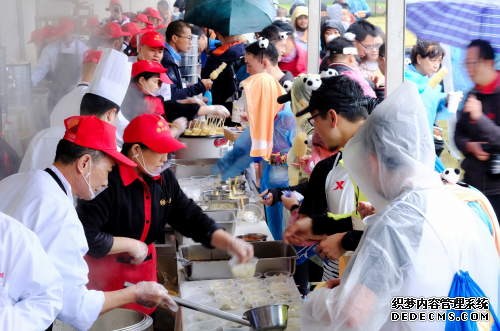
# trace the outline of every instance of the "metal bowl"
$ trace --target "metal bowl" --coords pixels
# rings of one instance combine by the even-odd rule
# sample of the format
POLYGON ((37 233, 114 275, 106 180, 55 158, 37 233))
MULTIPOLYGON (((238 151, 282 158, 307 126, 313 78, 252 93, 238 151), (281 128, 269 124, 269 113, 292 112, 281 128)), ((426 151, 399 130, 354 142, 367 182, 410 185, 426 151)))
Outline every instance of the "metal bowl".
POLYGON ((245 234, 237 236, 237 238, 241 239, 248 242, 254 242, 267 241, 267 235, 260 233, 247 233, 249 234, 245 234))
MULTIPOLYGON (((119 331, 153 331, 153 321, 151 317, 141 312, 128 309, 117 308, 102 315, 97 319, 89 330, 90 331, 112 331, 110 330, 119 331)), ((69 325, 56 319, 53 325, 53 331, 77 331, 69 325)))
POLYGON ((243 314, 250 323, 252 325, 253 329, 261 331, 268 330, 285 330, 287 326, 288 316, 288 305, 270 305, 260 307, 247 311, 243 314))

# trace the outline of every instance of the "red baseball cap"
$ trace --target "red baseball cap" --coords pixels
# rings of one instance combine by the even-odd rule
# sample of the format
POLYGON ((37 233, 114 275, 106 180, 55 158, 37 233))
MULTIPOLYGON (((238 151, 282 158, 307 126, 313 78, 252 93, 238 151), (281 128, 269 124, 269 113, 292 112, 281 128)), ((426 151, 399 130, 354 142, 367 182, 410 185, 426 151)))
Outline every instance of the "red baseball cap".
POLYGON ((156 27, 156 30, 161 30, 159 29, 167 28, 168 26, 168 24, 164 23, 159 25, 156 27))
POLYGON ((138 14, 136 18, 137 23, 138 22, 142 22, 145 23, 149 26, 153 25, 154 24, 150 22, 145 14, 138 14))
POLYGON ((107 11, 111 10, 109 8, 113 5, 117 4, 121 6, 119 7, 122 7, 120 1, 118 0, 110 0, 108 8, 104 9, 107 11))
POLYGON ((87 50, 83 55, 83 64, 90 63, 94 63, 98 64, 100 59, 102 55, 102 51, 94 50, 87 50))
POLYGON ((128 32, 132 36, 137 34, 140 33, 140 29, 139 28, 135 22, 130 22, 121 26, 121 28, 124 32, 128 32))
POLYGON ((121 165, 130 167, 134 167, 137 165, 125 156, 117 151, 116 142, 116 127, 99 119, 94 115, 90 116, 74 116, 69 118, 64 121, 66 129, 66 132, 63 139, 73 143, 82 147, 98 150, 103 152, 115 159, 115 161, 121 165))
POLYGON ((122 30, 119 24, 112 22, 104 25, 98 30, 96 31, 96 35, 100 36, 102 38, 107 38, 109 39, 122 37, 126 36, 130 36, 131 34, 122 30))
POLYGON ((142 61, 138 61, 132 65, 132 75, 131 73, 132 78, 144 72, 160 73, 160 81, 167 84, 174 84, 168 77, 165 73, 169 70, 165 68, 159 63, 155 61, 140 60, 142 61))
POLYGON ((170 127, 163 117, 155 114, 143 114, 136 117, 129 123, 124 132, 123 139, 125 143, 136 143, 140 142, 158 153, 170 153, 179 149, 187 148, 186 146, 174 138, 171 134, 170 127))
POLYGON ((144 33, 141 37, 139 43, 141 45, 146 45, 150 47, 165 47, 165 41, 163 36, 159 33, 155 31, 151 31, 144 33))
POLYGON ((55 27, 51 25, 45 25, 41 30, 40 40, 44 41, 43 40, 44 38, 52 35, 53 30, 54 32, 55 27))
POLYGON ((64 19, 59 20, 57 24, 57 27, 52 31, 52 35, 53 35, 57 37, 61 37, 67 33, 68 32, 75 29, 75 27, 74 23, 71 19, 67 18, 62 18, 64 19))
POLYGON ((159 11, 156 10, 152 8, 148 8, 150 9, 146 12, 147 14, 147 16, 159 19, 162 23, 163 22, 163 18, 160 15, 159 11))
POLYGON ((100 22, 95 18, 89 18, 87 21, 86 25, 83 28, 83 30, 87 30, 91 27, 99 26, 100 24, 100 22))
POLYGON ((32 43, 36 41, 40 41, 42 40, 41 36, 43 31, 36 29, 31 34, 30 40, 29 40, 27 44, 28 44, 32 43))

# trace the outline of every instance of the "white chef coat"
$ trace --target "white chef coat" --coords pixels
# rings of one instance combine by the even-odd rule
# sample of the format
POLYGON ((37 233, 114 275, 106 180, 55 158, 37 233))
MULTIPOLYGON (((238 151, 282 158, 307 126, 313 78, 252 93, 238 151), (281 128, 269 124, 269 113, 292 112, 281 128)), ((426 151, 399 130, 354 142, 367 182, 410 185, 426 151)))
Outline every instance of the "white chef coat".
POLYGON ((31 141, 20 165, 19 172, 27 172, 34 169, 44 170, 54 162, 57 146, 59 142, 64 136, 66 130, 64 126, 59 126, 55 127, 51 127, 41 131, 36 134, 31 141))
POLYGON ((83 53, 89 49, 82 41, 75 39, 72 43, 67 46, 61 41, 57 41, 53 43, 48 45, 44 48, 38 61, 35 68, 33 70, 31 76, 33 86, 35 86, 46 76, 49 71, 54 71, 56 67, 59 53, 76 54, 80 57, 80 63, 83 63, 83 53))
POLYGON ((13 307, 12 311, 4 316, 0 315, 0 330, 37 330, 44 331, 52 324, 63 305, 63 281, 57 270, 40 244, 38 237, 18 221, 0 212, 0 312, 13 307), (18 326, 16 320, 11 318, 17 316, 24 322, 22 327, 18 326))
POLYGON ((56 318, 80 330, 88 330, 98 317, 105 299, 103 291, 91 291, 86 288, 89 269, 83 257, 89 251, 83 227, 74 208, 70 184, 55 166, 49 167, 54 171, 63 184, 67 193, 62 190, 54 179, 45 171, 35 170, 10 176, 0 182, 0 211, 18 220, 37 235, 43 247, 62 277, 64 283, 63 292, 63 308, 56 318))
POLYGON ((83 97, 87 91, 89 84, 88 82, 80 82, 75 89, 70 92, 61 99, 55 107, 50 115, 50 127, 60 126, 64 127, 64 120, 70 117, 80 115, 80 108, 81 102, 83 97))
POLYGON ((127 127, 130 122, 124 117, 121 111, 119 111, 114 124, 117 128, 116 135, 116 141, 117 145, 120 149, 120 151, 123 144, 123 136, 125 128, 127 127))

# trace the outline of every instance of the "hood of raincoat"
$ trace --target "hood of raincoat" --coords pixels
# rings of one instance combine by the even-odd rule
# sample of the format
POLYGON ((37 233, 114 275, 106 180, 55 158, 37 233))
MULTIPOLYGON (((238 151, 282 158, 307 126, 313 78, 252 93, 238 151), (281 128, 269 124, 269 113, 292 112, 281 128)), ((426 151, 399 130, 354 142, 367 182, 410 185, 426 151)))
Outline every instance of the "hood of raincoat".
POLYGON ((396 90, 377 107, 354 136, 346 145, 344 149, 344 163, 348 171, 361 190, 377 210, 381 210, 405 191, 412 190, 428 189, 440 185, 439 176, 434 170, 435 154, 432 135, 428 123, 425 109, 415 83, 407 81, 396 90))
MULTIPOLYGON (((311 90, 306 89, 304 81, 304 78, 311 78, 309 77, 319 78, 319 75, 315 74, 300 74, 294 80, 291 88, 292 110, 294 114, 296 114, 304 109, 309 106, 309 102, 311 95, 311 90)), ((310 112, 300 117, 296 118, 297 132, 308 132, 312 128, 307 120, 310 116, 310 112)))
POLYGON ((296 30, 296 20, 298 17, 303 15, 308 16, 308 7, 304 6, 297 6, 294 10, 291 19, 291 24, 294 31, 296 30))

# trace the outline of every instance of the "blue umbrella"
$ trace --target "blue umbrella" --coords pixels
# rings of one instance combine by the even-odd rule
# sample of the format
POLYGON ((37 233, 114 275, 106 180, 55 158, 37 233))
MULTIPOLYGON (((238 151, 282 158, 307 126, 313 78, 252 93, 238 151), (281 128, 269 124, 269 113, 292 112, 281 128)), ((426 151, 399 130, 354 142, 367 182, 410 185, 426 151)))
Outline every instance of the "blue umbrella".
POLYGON ((489 41, 496 52, 500 52, 500 0, 492 0, 407 0, 406 13, 406 26, 420 38, 444 43, 450 45, 463 48, 467 47, 470 42, 475 39, 481 39, 489 41))
POLYGON ((272 2, 268 0, 186 0, 186 9, 184 21, 194 24, 198 26, 208 28, 227 36, 258 32, 272 23, 276 14, 276 10, 272 2))

